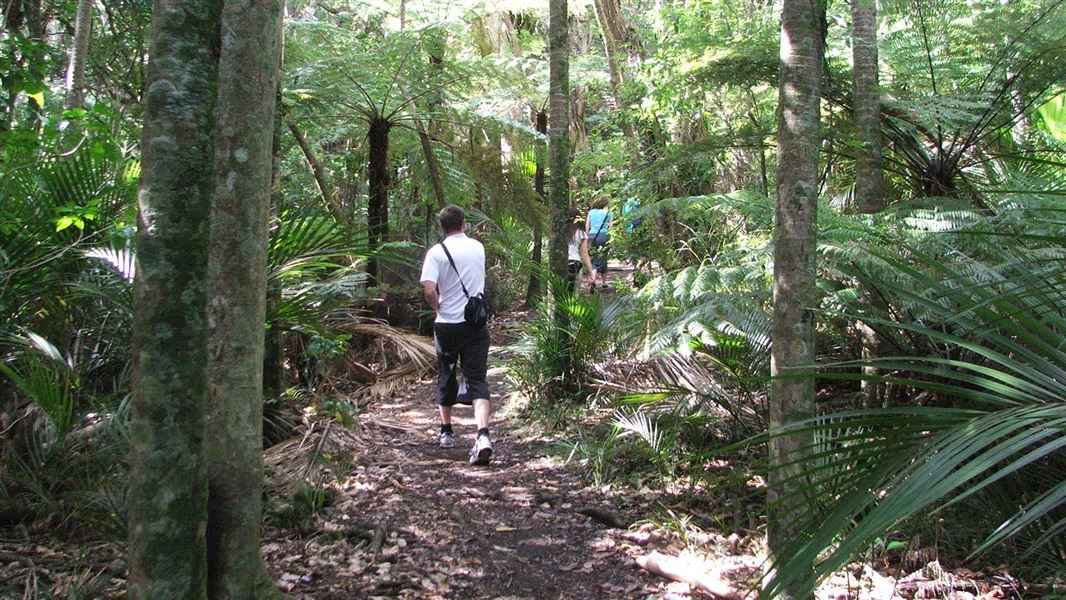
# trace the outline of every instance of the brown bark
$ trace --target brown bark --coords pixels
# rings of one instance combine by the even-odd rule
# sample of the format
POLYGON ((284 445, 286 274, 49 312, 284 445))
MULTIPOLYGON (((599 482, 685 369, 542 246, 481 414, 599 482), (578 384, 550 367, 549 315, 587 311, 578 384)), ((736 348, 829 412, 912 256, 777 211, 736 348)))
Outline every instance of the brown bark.
MULTIPOLYGON (((526 304, 532 306, 537 303, 541 295, 543 252, 543 228, 541 219, 539 217, 534 220, 533 229, 533 244, 531 260, 533 265, 527 289, 526 304)), ((536 164, 534 176, 534 189, 541 201, 546 201, 545 186, 544 150, 538 141, 536 153, 536 164)), ((534 118, 534 127, 539 133, 547 134, 547 113, 543 111, 536 111, 534 118)))
POLYGON ((587 101, 587 88, 583 86, 579 86, 576 90, 572 89, 569 91, 570 99, 570 152, 571 156, 582 150, 588 149, 589 145, 587 128, 585 120, 587 101))
POLYGON ((367 268, 370 281, 377 284, 380 280, 379 260, 373 255, 388 238, 388 190, 390 179, 388 168, 388 148, 391 123, 384 119, 379 118, 371 121, 368 136, 368 150, 369 154, 368 177, 369 192, 368 205, 368 250, 371 254, 367 268))
MULTIPOLYGON (((618 0, 595 0, 594 6, 596 15, 602 34, 605 54, 608 63, 612 92, 617 109, 626 110, 627 104, 622 93, 622 87, 628 77, 627 70, 630 50, 632 46, 627 26, 622 16, 618 0)), ((636 133, 632 123, 624 117, 620 123, 621 128, 626 137, 632 140, 636 141, 636 133)))
POLYGON ((570 134, 569 31, 567 0, 549 0, 549 184, 549 205, 551 220, 549 255, 550 272, 560 281, 565 281, 567 273, 567 214, 569 210, 570 134))
MULTIPOLYGON (((782 378, 808 369, 815 361, 814 317, 818 304, 816 285, 816 232, 820 130, 820 88, 823 59, 823 40, 819 7, 810 0, 785 0, 782 11, 778 131, 777 195, 774 234, 774 280, 771 371, 774 377, 769 398, 769 424, 772 431, 788 423, 814 416, 814 377, 782 378)), ((788 546, 800 533, 795 528, 797 517, 802 514, 803 505, 797 473, 809 443, 809 433, 773 437, 770 443, 770 473, 768 491, 768 539, 771 563, 778 565, 790 560, 788 546)), ((788 600, 805 596, 793 585, 786 585, 779 596, 788 600)))
POLYGON ((317 186, 322 197, 324 205, 336 222, 341 223, 345 220, 343 207, 339 204, 322 163, 316 158, 312 149, 302 131, 296 123, 290 123, 289 128, 304 156, 305 160, 311 169, 317 186))
POLYGON ((417 133, 429 174, 434 194, 439 208, 443 208, 447 203, 443 182, 439 166, 432 148, 431 140, 429 135, 423 126, 420 120, 416 118, 417 133))
POLYGON ((129 558, 128 595, 132 600, 166 598, 202 598, 206 588, 205 534, 207 499, 207 472, 204 457, 207 385, 207 337, 205 313, 209 209, 213 185, 212 155, 221 3, 217 0, 156 1, 153 14, 142 146, 142 165, 136 247, 138 262, 134 293, 132 412, 130 419, 129 558))

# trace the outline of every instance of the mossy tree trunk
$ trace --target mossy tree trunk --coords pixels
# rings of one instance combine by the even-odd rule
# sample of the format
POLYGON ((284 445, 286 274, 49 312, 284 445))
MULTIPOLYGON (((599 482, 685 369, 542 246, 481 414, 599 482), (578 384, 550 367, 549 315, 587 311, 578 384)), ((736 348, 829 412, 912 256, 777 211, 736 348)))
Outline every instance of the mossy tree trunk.
POLYGON ((129 507, 129 561, 128 594, 132 600, 202 598, 206 591, 207 464, 204 459, 205 417, 207 390, 206 270, 209 235, 208 223, 213 183, 212 158, 221 4, 218 0, 157 0, 153 13, 142 147, 142 171, 138 198, 137 271, 134 293, 133 367, 129 507))
POLYGON ((549 190, 548 194, 551 224, 549 248, 549 265, 551 273, 560 281, 565 281, 567 273, 567 215, 569 208, 569 159, 570 155, 569 128, 569 36, 567 0, 549 0, 549 190))
MULTIPOLYGON (((818 303, 816 287, 816 228, 819 173, 818 167, 820 138, 820 83, 823 60, 822 13, 816 0, 785 0, 782 11, 779 96, 776 222, 774 230, 774 279, 771 372, 775 377, 800 371, 812 365, 815 359, 814 317, 818 303)), ((799 533, 793 526, 804 507, 796 474, 809 442, 809 435, 795 434, 773 438, 770 444, 770 462, 768 496, 768 541, 771 565, 778 569, 790 559, 787 548, 799 533)), ((774 378, 768 403, 771 430, 814 414, 814 378, 774 378)), ((802 597, 797 590, 787 587, 779 597, 791 600, 802 597)))
POLYGON ((261 492, 263 485, 262 442, 263 369, 268 227, 273 161, 273 130, 261 124, 274 123, 281 33, 281 0, 242 0, 226 3, 223 13, 214 163, 215 186, 211 217, 211 239, 208 274, 210 300, 208 308, 210 365, 208 427, 212 442, 206 449, 209 463, 208 592, 211 599, 252 600, 277 594, 260 557, 261 492))

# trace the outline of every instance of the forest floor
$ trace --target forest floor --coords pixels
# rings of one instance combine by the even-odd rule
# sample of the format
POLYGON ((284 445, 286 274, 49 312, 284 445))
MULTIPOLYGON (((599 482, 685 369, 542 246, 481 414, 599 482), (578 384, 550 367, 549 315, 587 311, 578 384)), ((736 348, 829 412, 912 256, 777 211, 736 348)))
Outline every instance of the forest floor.
MULTIPOLYGON (((433 382, 427 378, 391 401, 378 403, 360 417, 367 426, 363 449, 350 472, 337 480, 342 495, 320 515, 319 534, 294 540, 287 531, 276 531, 263 550, 276 579, 296 598, 498 598, 519 599, 664 597, 667 585, 634 565, 633 555, 644 552, 650 534, 626 530, 629 525, 645 516, 643 499, 624 496, 604 487, 590 486, 549 452, 542 440, 524 435, 512 424, 497 421, 493 428, 494 454, 488 467, 469 467, 466 456, 475 430, 470 409, 456 409, 455 429, 462 442, 453 449, 439 449, 435 436, 438 419, 433 400, 433 382), (320 532, 342 532, 325 537, 320 532)), ((492 377, 492 392, 497 399, 507 395, 497 377, 492 377)))
MULTIPOLYGON (((435 437, 439 419, 434 399, 434 374, 430 374, 387 400, 370 403, 359 416, 360 432, 347 449, 353 453, 346 473, 329 473, 339 494, 318 516, 312 535, 293 537, 291 530, 269 528, 263 551, 275 579, 293 598, 325 600, 347 598, 453 598, 534 599, 703 598, 711 596, 651 574, 636 565, 635 558, 657 550, 677 555, 681 543, 645 521, 652 517, 660 493, 589 484, 578 470, 565 464, 566 454, 558 445, 512 419, 495 418, 492 429, 494 452, 489 466, 469 466, 468 453, 476 429, 470 407, 457 406, 453 419, 459 443, 452 449, 439 448, 435 437)), ((528 315, 510 314, 494 321, 489 380, 495 411, 504 407, 510 394, 502 373, 509 347, 528 315)), ((749 555, 732 574, 743 580, 756 571, 757 561, 749 555)), ((624 281, 629 271, 619 270, 611 279, 624 281)))
MULTIPOLYGON (((759 531, 759 507, 751 508, 749 528, 727 536, 693 527, 683 515, 693 495, 682 486, 593 485, 584 469, 568 463, 564 440, 546 436, 506 409, 511 395, 504 376, 511 344, 531 315, 511 312, 494 320, 489 382, 498 414, 493 423, 494 452, 490 466, 473 467, 466 460, 475 429, 470 408, 457 407, 454 422, 460 444, 450 450, 438 447, 435 434, 438 423, 432 372, 383 399, 366 403, 349 427, 319 416, 305 421, 304 435, 267 451, 268 497, 263 553, 268 569, 288 597, 300 600, 400 598, 433 600, 459 598, 513 600, 742 598, 758 582, 764 541, 759 531), (648 572, 657 565, 678 573, 687 584, 648 572)), ((92 542, 26 533, 0 539, 0 598, 125 598, 125 562, 121 545, 112 540, 92 542)), ((960 567, 945 571, 932 553, 911 561, 911 565, 854 564, 819 588, 818 600, 853 598, 884 600, 905 597, 963 600, 1023 597, 1019 583, 1005 574, 976 573, 960 567)), ((612 277, 621 290, 629 272, 617 269, 612 277)), ((716 502, 712 489, 702 491, 702 502, 716 502)))

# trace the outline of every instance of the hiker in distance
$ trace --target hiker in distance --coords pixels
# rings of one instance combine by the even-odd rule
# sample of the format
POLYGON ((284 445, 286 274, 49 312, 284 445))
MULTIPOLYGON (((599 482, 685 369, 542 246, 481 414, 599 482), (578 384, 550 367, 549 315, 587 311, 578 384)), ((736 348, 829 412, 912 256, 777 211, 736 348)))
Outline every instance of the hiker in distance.
POLYGON ((466 225, 464 211, 456 205, 448 205, 439 212, 440 224, 445 234, 444 240, 430 248, 425 257, 420 278, 426 300, 435 311, 434 336, 438 362, 438 376, 436 396, 441 422, 437 441, 442 448, 453 448, 456 442, 451 420, 453 406, 457 403, 473 406, 477 430, 469 461, 473 465, 488 465, 492 452, 492 445, 489 433, 490 409, 490 391, 486 380, 489 343, 489 329, 487 325, 487 307, 484 302, 485 266, 485 251, 481 243, 465 235, 466 225), (457 364, 462 372, 457 374, 457 364))

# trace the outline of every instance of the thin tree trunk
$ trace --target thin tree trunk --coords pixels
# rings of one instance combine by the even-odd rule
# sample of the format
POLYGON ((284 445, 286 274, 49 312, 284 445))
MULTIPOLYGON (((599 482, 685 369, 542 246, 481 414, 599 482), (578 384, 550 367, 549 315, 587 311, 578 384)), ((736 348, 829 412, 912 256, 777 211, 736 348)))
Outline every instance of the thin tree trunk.
POLYGON ((92 25, 92 12, 93 0, 78 0, 73 45, 65 77, 66 93, 64 107, 68 109, 80 107, 84 101, 84 84, 85 68, 92 25))
POLYGON ((211 243, 208 266, 209 302, 209 353, 210 357, 208 431, 213 442, 206 447, 209 465, 208 568, 208 594, 211 599, 254 600, 269 592, 277 593, 259 555, 263 478, 262 445, 263 369, 267 258, 267 234, 272 173, 272 130, 261 125, 274 122, 281 33, 281 0, 245 0, 239 3, 226 2, 223 14, 215 154, 215 186, 211 216, 211 243))
POLYGON ((138 267, 134 291, 133 364, 129 505, 129 558, 128 595, 132 600, 202 598, 206 589, 207 464, 204 458, 207 385, 206 277, 210 203, 213 187, 212 157, 221 2, 214 0, 158 0, 154 6, 142 147, 142 168, 136 248, 138 267))
MULTIPOLYGON (((776 377, 808 368, 815 360, 814 317, 818 302, 816 287, 816 231, 820 130, 820 85, 823 60, 823 41, 817 3, 810 0, 785 0, 782 11, 779 98, 776 220, 774 231, 774 279, 771 374, 776 377)), ((804 509, 796 473, 809 444, 809 435, 795 434, 774 438, 770 443, 770 462, 768 496, 768 541, 771 565, 775 570, 790 560, 788 546, 802 533, 795 529, 796 520, 804 509)), ((814 414, 814 379, 778 378, 773 380, 769 402, 769 423, 771 430, 814 414)), ((778 597, 790 600, 804 597, 794 586, 787 586, 778 597)))
POLYGON ((439 166, 432 148, 431 139, 422 124, 420 119, 416 118, 416 127, 420 143, 426 163, 435 197, 439 208, 443 208, 447 203, 443 182, 439 166))
MULTIPOLYGON (((859 213, 874 213, 883 210, 885 205, 885 190, 880 123, 881 119, 877 38, 876 0, 851 0, 853 28, 852 46, 853 60, 853 109, 856 131, 860 143, 855 162, 855 206, 859 213)), ((867 366, 862 369, 866 377, 861 384, 864 406, 873 407, 883 405, 884 385, 871 380, 879 374, 876 368, 867 366)), ((883 341, 876 331, 860 321, 857 325, 862 341, 862 353, 865 361, 881 356, 883 341)), ((869 306, 883 313, 888 310, 882 298, 874 293, 869 306)))
POLYGON ((368 262, 368 273, 371 283, 380 282, 379 261, 373 255, 388 238, 388 189, 390 178, 388 170, 388 149, 391 124, 383 119, 376 119, 370 123, 368 138, 369 163, 368 168, 369 195, 368 204, 368 250, 372 255, 368 262))
MULTIPOLYGON (((417 107, 412 103, 411 108, 420 144, 429 174, 434 194, 439 208, 443 208, 447 203, 443 182, 436 156, 433 152, 431 138, 418 114, 417 107)), ((400 9, 400 30, 406 29, 406 0, 401 0, 400 9)), ((443 65, 443 56, 435 56, 431 54, 431 63, 439 75, 443 65)), ((440 104, 440 94, 434 94, 431 100, 431 107, 440 104)), ((430 119, 430 129, 433 129, 432 119, 430 119)))
POLYGON ((550 178, 549 203, 551 222, 549 253, 550 272, 560 281, 565 281, 567 274, 567 215, 569 208, 569 163, 570 153, 569 130, 569 42, 568 5, 567 0, 549 0, 549 174, 550 178))
MULTIPOLYGON (((595 0, 594 6, 596 15, 602 34, 605 54, 608 63, 612 92, 618 110, 623 111, 628 107, 622 93, 622 87, 627 78, 625 61, 628 57, 629 35, 617 0, 595 0)), ((636 133, 632 123, 628 118, 622 117, 620 126, 625 136, 632 141, 636 142, 636 133)))
POLYGON ((339 204, 336 196, 326 174, 325 169, 321 163, 315 156, 313 151, 302 131, 296 123, 290 123, 289 128, 303 154, 305 159, 312 171, 314 179, 322 197, 324 205, 336 222, 344 223, 344 210, 339 204))
MULTIPOLYGON (((277 398, 286 387, 284 364, 284 337, 281 322, 269 322, 265 334, 263 369, 263 399, 277 398)), ((285 113, 282 102, 284 51, 284 34, 282 34, 278 54, 278 64, 277 87, 275 97, 275 108, 272 149, 271 200, 271 214, 277 214, 281 207, 282 195, 277 185, 280 179, 283 153, 282 138, 285 127, 285 113)), ((266 313, 271 315, 282 302, 282 286, 277 280, 267 281, 266 313)), ((282 4, 282 18, 284 18, 284 0, 282 4)))
POLYGON ((877 35, 876 0, 851 0, 851 7, 854 33, 852 38, 853 68, 853 108, 855 124, 860 145, 855 162, 855 197, 857 211, 864 213, 878 212, 884 208, 884 184, 880 121, 880 103, 877 35))
MULTIPOLYGON (((531 260, 533 267, 530 274, 526 297, 526 304, 531 307, 538 302, 541 295, 541 284, 543 276, 542 268, 543 258, 543 230, 542 221, 539 217, 534 220, 533 229, 533 244, 531 260)), ((536 164, 534 178, 534 188, 542 202, 545 198, 545 186, 544 149, 538 142, 536 152, 536 164)), ((547 134, 547 113, 543 111, 536 111, 534 125, 537 132, 547 134)))
MULTIPOLYGON (((45 37, 46 33, 45 27, 46 23, 42 13, 42 0, 23 0, 23 9, 26 21, 26 25, 28 33, 31 38, 41 40, 45 37)), ((8 0, 14 2, 18 0, 8 0)))

